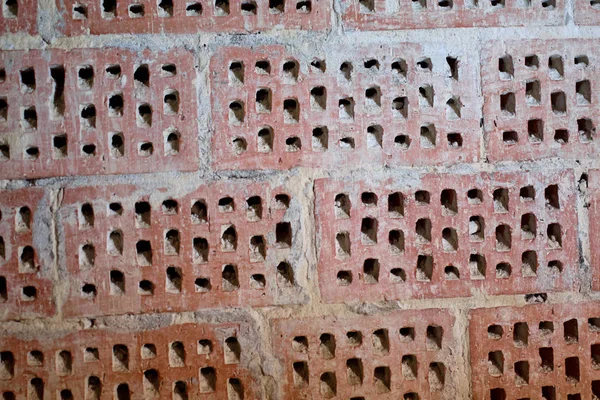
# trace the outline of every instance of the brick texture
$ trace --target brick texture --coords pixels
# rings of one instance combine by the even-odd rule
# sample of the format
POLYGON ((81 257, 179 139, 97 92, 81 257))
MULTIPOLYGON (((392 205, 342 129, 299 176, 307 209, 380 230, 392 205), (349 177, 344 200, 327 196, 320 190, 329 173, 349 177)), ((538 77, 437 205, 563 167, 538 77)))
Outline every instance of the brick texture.
POLYGON ((557 305, 534 305, 522 307, 503 307, 473 310, 470 315, 471 369, 478 372, 473 374, 473 400, 487 399, 495 400, 529 398, 558 399, 600 399, 600 309, 597 303, 592 303, 557 305))
POLYGON ((0 33, 5 33, 26 32, 34 35, 37 31, 37 1, 29 0, 16 0, 14 1, 3 1, 0 10, 0 33))
POLYGON ((297 243, 298 221, 285 215, 291 200, 283 188, 270 189, 258 183, 248 185, 220 183, 200 188, 184 196, 172 198, 165 189, 152 193, 133 186, 118 186, 102 188, 75 188, 65 190, 60 219, 64 231, 66 262, 71 289, 63 311, 66 316, 181 311, 232 306, 261 306, 286 302, 295 291, 293 266, 287 261, 297 243))
POLYGON ((577 222, 572 172, 556 172, 543 177, 522 173, 465 175, 461 176, 427 175, 407 182, 391 180, 380 183, 324 180, 316 181, 316 214, 321 242, 318 269, 321 294, 329 302, 339 302, 358 297, 363 300, 372 300, 469 296, 475 291, 496 294, 533 293, 577 288, 577 222))
POLYGON ((475 78, 476 73, 467 54, 453 53, 450 49, 443 57, 426 54, 419 44, 405 44, 385 49, 370 48, 352 49, 350 58, 311 59, 305 63, 284 51, 282 47, 271 46, 253 50, 245 48, 229 48, 221 50, 211 60, 211 89, 215 99, 212 111, 215 128, 213 139, 214 166, 220 169, 247 169, 268 168, 285 169, 296 166, 345 167, 358 164, 403 165, 451 164, 477 161, 480 137, 479 128, 480 115, 476 97, 475 78))
POLYGON ((600 4, 593 0, 575 0, 574 5, 574 18, 575 22, 579 25, 598 25, 600 22, 600 4))
POLYGON ((195 74, 192 54, 181 50, 159 53, 144 52, 140 54, 118 49, 98 50, 85 49, 66 52, 59 50, 37 51, 8 51, 0 53, 0 60, 5 75, 0 84, 0 178, 31 178, 57 176, 152 172, 174 170, 191 170, 197 168, 197 131, 195 89, 189 83, 194 81, 195 74))
MULTIPOLYGON (((590 235, 589 233, 590 249, 596 249, 600 244, 600 220, 600 170, 591 170, 588 177, 589 183, 589 223, 590 235)), ((595 251, 591 251, 591 265, 592 289, 596 291, 600 291, 600 254, 595 251)))
POLYGON ((242 365, 247 363, 244 338, 239 336, 242 327, 238 324, 185 324, 134 332, 124 333, 101 329, 84 330, 58 337, 48 336, 30 340, 4 336, 0 344, 3 363, 0 372, 0 390, 7 399, 7 391, 20 399, 82 399, 167 398, 171 399, 200 398, 212 399, 255 398, 253 381, 248 372, 242 365))
POLYGON ((457 342, 452 329, 455 319, 444 310, 433 309, 421 311, 407 311, 393 312, 387 315, 346 318, 331 317, 275 321, 274 332, 276 339, 275 344, 285 369, 285 379, 282 383, 284 392, 289 398, 300 399, 325 398, 367 398, 396 399, 400 398, 433 399, 443 399, 447 397, 455 383, 456 364, 455 347, 457 342))
POLYGON ((383 0, 344 0, 343 5, 343 22, 345 26, 357 30, 395 30, 410 29, 476 27, 550 25, 557 25, 562 24, 565 14, 565 3, 561 0, 551 0, 531 1, 527 0, 513 1, 495 0, 489 1, 467 0, 404 0, 396 2, 390 2, 383 0))
POLYGON ((163 1, 158 2, 146 0, 138 1, 100 2, 88 0, 70 0, 62 1, 56 0, 57 6, 63 19, 63 30, 68 35, 78 35, 87 32, 94 34, 137 33, 194 33, 199 31, 212 32, 241 33, 276 28, 315 30, 323 30, 329 26, 330 1, 297 0, 265 1, 244 0, 194 1, 183 2, 163 1))
MULTIPOLYGON (((44 243, 42 229, 40 225, 44 223, 38 215, 38 206, 48 207, 47 199, 43 199, 44 193, 42 189, 32 188, 28 188, 7 192, 0 192, 0 319, 15 319, 53 316, 55 309, 52 297, 52 285, 48 271, 52 265, 53 259, 47 255, 48 249, 39 248, 39 243, 44 243)), ((45 243, 49 247, 52 243, 45 243)))
POLYGON ((595 84, 598 80, 598 70, 594 67, 599 58, 591 50, 600 42, 587 40, 572 40, 552 41, 533 40, 529 41, 509 41, 500 46, 496 43, 487 43, 482 55, 482 81, 484 100, 485 127, 488 137, 488 150, 490 161, 511 160, 531 160, 550 157, 577 158, 596 158, 599 153, 596 134, 599 106, 597 97, 594 93, 595 84))

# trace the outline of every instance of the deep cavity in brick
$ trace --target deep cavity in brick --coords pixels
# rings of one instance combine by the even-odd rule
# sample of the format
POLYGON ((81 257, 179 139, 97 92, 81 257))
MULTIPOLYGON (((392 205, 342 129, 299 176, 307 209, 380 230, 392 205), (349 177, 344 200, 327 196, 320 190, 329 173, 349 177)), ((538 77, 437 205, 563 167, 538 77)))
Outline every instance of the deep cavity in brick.
POLYGON ((577 343, 579 340, 579 336, 578 323, 577 319, 571 319, 564 322, 563 327, 564 338, 565 342, 570 344, 573 343, 577 343))
POLYGON ((65 99, 64 95, 65 83, 65 70, 64 66, 52 66, 50 69, 50 75, 52 79, 52 89, 51 110, 53 118, 63 118, 65 111, 65 99))

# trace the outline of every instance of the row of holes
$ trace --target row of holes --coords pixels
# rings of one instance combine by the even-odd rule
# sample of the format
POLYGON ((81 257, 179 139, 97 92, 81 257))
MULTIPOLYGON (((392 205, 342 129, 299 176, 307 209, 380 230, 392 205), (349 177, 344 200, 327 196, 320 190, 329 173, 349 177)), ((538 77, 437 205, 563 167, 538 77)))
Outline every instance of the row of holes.
MULTIPOLYGON (((375 0, 359 0, 359 12, 365 14, 375 13, 375 0)), ((454 9, 454 0, 437 0, 437 4, 439 9, 447 11, 454 9)), ((427 0, 412 0, 412 9, 416 11, 427 10, 427 0)), ((506 0, 489 0, 493 10, 494 9, 504 9, 506 5, 506 0)), ((541 0, 541 6, 546 9, 553 10, 556 6, 556 0, 541 0)), ((465 8, 471 10, 480 7, 479 0, 472 0, 468 3, 465 3, 465 8)), ((516 3, 520 8, 524 8, 526 9, 531 7, 531 0, 520 0, 516 3)), ((401 7, 400 1, 398 1, 397 6, 401 7)))
MULTIPOLYGON (((376 366, 373 372, 373 384, 374 390, 379 396, 396 390, 397 382, 393 386, 392 377, 392 372, 389 366, 376 366)), ((446 378, 446 368, 444 364, 440 362, 433 362, 429 364, 427 381, 429 382, 429 387, 430 391, 434 392, 443 390, 446 378)), ((322 398, 329 399, 337 396, 338 383, 338 379, 335 372, 330 371, 320 374, 319 379, 319 392, 322 398)), ((357 358, 353 358, 346 361, 346 373, 347 384, 354 387, 363 385, 364 375, 362 361, 357 358)), ((308 387, 310 374, 308 363, 303 361, 297 361, 292 364, 294 387, 300 389, 308 387)), ((403 359, 402 369, 404 379, 417 379, 411 377, 413 373, 412 369, 413 367, 416 374, 416 358, 412 359, 413 356, 405 356, 403 359)), ((404 400, 419 400, 418 394, 414 392, 409 392, 404 394, 404 400)), ((354 397, 350 400, 354 400, 365 399, 363 397, 354 397)))
MULTIPOLYGON (((549 135, 545 135, 544 122, 542 119, 532 119, 527 121, 527 131, 526 133, 528 141, 533 144, 537 144, 542 143, 549 135)), ((596 129, 591 119, 585 118, 577 119, 577 135, 581 143, 587 144, 592 142, 594 137, 596 134, 596 129)), ((502 131, 502 141, 507 146, 512 146, 518 144, 520 139, 518 132, 510 130, 512 131, 502 131)), ((568 144, 571 139, 568 129, 555 129, 554 131, 553 140, 557 143, 564 145, 568 144)))
MULTIPOLYGON (((555 386, 542 386, 541 393, 542 399, 547 400, 558 400, 555 386)), ((506 390, 502 388, 494 388, 490 390, 490 400, 507 400, 506 390)), ((591 382, 591 390, 594 398, 600 398, 600 380, 596 380, 591 382)), ((565 399, 570 400, 582 400, 582 396, 578 392, 573 394, 568 394, 565 399)))
MULTIPOLYGON (((24 302, 28 302, 35 301, 38 295, 37 287, 30 285, 21 288, 20 295, 20 300, 24 302)), ((6 302, 9 300, 8 291, 7 280, 4 276, 0 276, 0 303, 6 302)))
MULTIPOLYGON (((455 189, 443 189, 440 195, 440 203, 442 207, 442 215, 447 216, 453 216, 458 214, 458 197, 455 189)), ((387 204, 387 208, 391 218, 397 218, 405 216, 404 206, 408 200, 402 192, 395 192, 388 195, 387 204)), ((509 188, 495 188, 492 194, 494 210, 495 213, 509 213, 509 188)), ((334 207, 336 218, 350 218, 352 205, 349 195, 344 193, 340 193, 335 196, 334 203, 334 207)), ((547 209, 560 209, 559 189, 557 184, 546 186, 544 192, 545 204, 547 209)), ((473 188, 466 192, 467 201, 469 205, 478 205, 483 204, 484 200, 483 192, 477 188, 473 188)), ((360 201, 367 209, 377 206, 379 199, 375 193, 366 191, 361 193, 360 201)), ((537 193, 532 185, 521 187, 519 191, 519 197, 522 202, 527 202, 534 201, 537 193)), ((414 197, 416 205, 421 206, 428 206, 431 202, 431 195, 430 191, 420 190, 415 192, 414 197)))
MULTIPOLYGON (((528 341, 530 330, 527 322, 518 322, 513 325, 513 340, 515 347, 524 347, 528 345, 528 341)), ((578 319, 571 319, 563 323, 564 340, 568 343, 577 343, 579 339, 578 319)), ((499 340, 503 338, 504 334, 504 327, 500 325, 494 324, 488 326, 487 330, 489 339, 494 340, 499 340)), ((555 332, 554 321, 541 321, 538 325, 538 335, 543 336, 551 335, 555 332)), ((587 319, 589 332, 600 332, 600 317, 593 317, 587 319)))
MULTIPOLYGON (((498 69, 501 80, 509 80, 514 78, 515 67, 512 55, 504 55, 498 59, 498 69)), ((557 80, 564 78, 564 63, 562 55, 553 55, 548 58, 548 72, 550 79, 557 80)), ((538 56, 534 54, 524 56, 524 66, 530 70, 536 70, 540 69, 540 61, 538 56)), ((583 68, 588 67, 590 63, 587 55, 578 55, 573 58, 573 62, 576 67, 583 68)))
MULTIPOLYGON (((223 292, 230 292, 240 290, 241 286, 238 276, 238 268, 234 265, 226 265, 222 267, 222 279, 220 287, 223 292)), ((181 293, 183 285, 183 274, 181 268, 171 266, 167 268, 166 272, 165 291, 169 293, 181 293)), ((109 291, 110 295, 119 296, 126 294, 126 280, 123 272, 116 270, 111 270, 109 274, 110 287, 109 291)), ((294 276, 292 267, 286 262, 281 262, 277 267, 277 285, 284 287, 294 285, 294 276)), ((194 283, 195 287, 195 292, 200 293, 210 292, 213 288, 210 278, 201 277, 195 279, 194 283)), ((250 289, 265 290, 267 283, 264 274, 253 274, 250 278, 249 285, 250 289)), ((139 282, 137 293, 144 296, 150 296, 154 295, 155 289, 154 283, 149 280, 143 280, 139 282)), ((85 283, 81 288, 81 296, 88 299, 94 299, 97 295, 97 289, 96 285, 89 283, 85 283)))
MULTIPOLYGON (((134 205, 136 228, 147 228, 151 226, 151 217, 152 207, 148 201, 138 201, 134 205)), ((263 217, 263 206, 261 196, 251 196, 245 200, 245 208, 247 220, 252 222, 261 220, 263 217)), ((84 203, 79 208, 78 213, 79 229, 85 229, 94 227, 95 221, 95 214, 94 209, 91 203, 84 203)), ((190 209, 191 220, 192 224, 208 223, 208 208, 204 199, 194 201, 190 209)), ((176 199, 166 199, 161 204, 161 212, 166 215, 175 215, 179 213, 180 206, 176 199)), ((218 211, 222 213, 227 213, 234 212, 236 207, 234 199, 228 195, 218 200, 218 211)), ((290 198, 287 194, 278 194, 274 196, 275 201, 274 206, 277 209, 285 209, 289 208, 290 198)), ((118 202, 111 202, 108 206, 107 212, 109 216, 121 216, 124 211, 122 204, 118 202)))
MULTIPOLYGON (((105 19, 112 19, 117 17, 117 0, 101 0, 101 17, 105 19)), ((164 18, 173 17, 175 11, 173 0, 158 0, 157 5, 157 15, 164 18)), ((214 0, 214 16, 226 16, 230 14, 230 0, 214 0)), ((135 3, 128 6, 128 16, 131 18, 142 18, 146 15, 145 4, 135 3)), ((203 6, 199 1, 185 4, 185 16, 202 16, 203 12, 203 6)), ((253 0, 243 0, 240 5, 241 15, 257 15, 257 3, 253 0)), ((72 18, 76 20, 84 20, 88 18, 88 6, 78 3, 73 5, 72 18)), ((269 0, 269 12, 273 14, 280 14, 285 12, 285 0, 269 0)), ((301 13, 310 13, 312 10, 312 2, 309 0, 296 0, 296 12, 301 13)))
MULTIPOLYGON (((229 65, 229 70, 228 75, 230 84, 235 85, 245 83, 246 68, 243 61, 232 61, 229 65)), ((281 67, 284 83, 297 83, 300 70, 300 64, 295 60, 285 60, 281 67)), ((400 77, 406 79, 408 71, 408 63, 403 59, 396 59, 390 64, 391 72, 400 77)), ((446 60, 450 79, 458 80, 459 59, 451 56, 447 56, 446 60)), ((271 75, 271 62, 263 59, 255 62, 254 68, 254 72, 259 75, 271 75)), ((339 72, 345 80, 351 81, 354 70, 353 64, 349 61, 344 61, 339 68, 339 72)), ((321 73, 326 73, 326 60, 315 59, 310 62, 309 66, 310 72, 321 73)), ((432 60, 428 57, 422 57, 415 63, 419 70, 429 72, 433 71, 433 65, 432 60)), ((374 72, 379 71, 381 66, 379 60, 372 58, 368 58, 363 61, 363 66, 366 71, 374 72)))
MULTIPOLYGON (((415 280, 421 282, 429 282, 433 279, 434 267, 434 259, 432 255, 426 255, 422 254, 417 257, 415 272, 415 280)), ((361 273, 363 283, 372 284, 376 284, 380 282, 381 278, 381 267, 378 259, 369 258, 364 261, 361 273)), ((469 256, 468 265, 471 279, 476 280, 485 279, 488 273, 487 268, 487 262, 484 255, 474 253, 469 256)), ((523 277, 535 277, 538 273, 539 266, 537 253, 531 249, 522 253, 521 259, 522 263, 521 271, 523 277)), ((508 279, 512 274, 512 267, 510 263, 506 262, 501 262, 496 265, 495 270, 495 275, 497 279, 508 279)), ((342 286, 347 286, 353 284, 353 273, 349 270, 341 270, 337 272, 336 279, 337 285, 342 286)), ((407 274, 404 268, 392 268, 389 273, 389 280, 393 283, 403 283, 407 281, 407 274)), ((460 271, 455 265, 449 265, 444 268, 444 278, 447 280, 455 280, 460 279, 460 271)), ((547 270, 552 274, 562 272, 563 268, 563 263, 557 260, 553 260, 547 263, 547 270)))
MULTIPOLYGON (((181 143, 181 136, 177 130, 173 129, 168 129, 163 133, 164 139, 163 148, 164 156, 175 156, 179 154, 181 143)), ((68 137, 66 134, 52 135, 52 158, 58 160, 68 158, 69 154, 68 137)), ((125 138, 123 132, 111 132, 109 140, 109 149, 111 158, 120 158, 125 156, 126 152, 125 138)), ((148 157, 154 154, 154 144, 151 142, 138 142, 136 147, 138 156, 143 157, 148 157)), ((81 144, 80 151, 80 155, 85 158, 98 156, 97 146, 93 143, 81 144)), ((23 159, 28 160, 37 160, 41 155, 39 147, 30 145, 25 148, 23 152, 23 159)), ((6 161, 12 158, 11 148, 9 144, 0 144, 0 161, 6 161)))
MULTIPOLYGON (((156 369, 149 369, 144 371, 143 376, 143 399, 152 399, 158 396, 162 380, 159 373, 156 369)), ((217 380, 216 373, 216 369, 212 367, 204 367, 199 369, 199 387, 200 393, 211 393, 217 391, 216 386, 217 380)), ((86 390, 86 400, 96 400, 101 398, 103 392, 106 392, 106 388, 104 388, 100 377, 94 376, 90 376, 85 379, 84 383, 86 390)), ((28 383, 26 391, 28 400, 43 400, 45 398, 45 386, 42 378, 32 378, 28 383)), ((244 397, 244 390, 242 382, 239 378, 228 378, 226 390, 227 394, 227 400, 242 400, 244 397)), ((186 400, 190 397, 188 391, 190 384, 183 381, 175 381, 172 386, 172 400, 186 400)), ((115 385, 113 391, 113 398, 116 400, 129 400, 136 398, 126 382, 115 385)), ((70 389, 63 389, 57 392, 57 399, 62 400, 76 400, 70 389)), ((3 400, 16 400, 15 393, 6 390, 3 394, 3 400)))
MULTIPOLYGON (((517 98, 514 92, 508 92, 500 94, 500 109, 502 113, 508 117, 514 117, 516 113, 517 98)), ((557 115, 563 115, 567 113, 567 95, 562 91, 555 91, 550 94, 550 103, 552 112, 557 115)), ((540 105, 541 99, 541 89, 539 81, 527 81, 526 86, 525 100, 528 106, 536 106, 540 105)), ((584 105, 590 105, 592 99, 590 82, 587 80, 576 82, 576 104, 581 106, 584 105)))

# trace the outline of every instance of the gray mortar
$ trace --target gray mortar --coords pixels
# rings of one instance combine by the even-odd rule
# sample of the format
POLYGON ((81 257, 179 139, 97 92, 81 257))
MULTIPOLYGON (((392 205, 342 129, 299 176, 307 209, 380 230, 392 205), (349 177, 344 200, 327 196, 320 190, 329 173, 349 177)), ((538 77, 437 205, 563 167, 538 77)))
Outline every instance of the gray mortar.
MULTIPOLYGON (((281 304, 288 298, 300 304, 252 308, 224 309, 193 312, 116 316, 112 317, 63 319, 60 315, 53 318, 1 322, 0 329, 1 336, 15 335, 24 339, 36 337, 42 330, 45 337, 54 338, 79 329, 107 329, 132 332, 187 322, 242 322, 249 324, 241 337, 246 366, 259 379, 263 399, 284 399, 278 384, 283 380, 284 371, 273 347, 271 332, 273 320, 279 318, 299 318, 331 315, 339 317, 380 314, 401 309, 447 308, 455 318, 454 335, 463 338, 454 352, 458 355, 457 365, 453 368, 455 391, 451 396, 456 399, 470 399, 470 366, 469 361, 468 310, 481 307, 522 306, 526 304, 525 295, 489 296, 476 291, 470 298, 409 300, 367 303, 354 300, 345 304, 326 304, 321 299, 316 278, 319 241, 315 224, 313 182, 320 178, 383 180, 389 178, 406 183, 418 183, 420 174, 429 172, 463 174, 500 171, 506 172, 526 170, 545 175, 551 169, 574 168, 576 179, 591 169, 600 168, 600 160, 568 160, 553 158, 529 162, 501 162, 493 165, 485 162, 487 137, 481 128, 480 162, 450 166, 434 166, 413 168, 372 166, 343 169, 294 168, 288 171, 214 171, 211 166, 210 140, 213 133, 210 110, 209 59, 219 47, 230 45, 251 47, 270 44, 281 44, 298 57, 304 68, 312 57, 326 55, 329 63, 344 56, 340 51, 344 45, 362 46, 395 45, 404 42, 419 42, 433 58, 445 56, 448 51, 460 50, 471 56, 471 67, 479 71, 479 55, 483 43, 487 41, 538 38, 549 39, 600 38, 600 27, 580 27, 573 24, 573 0, 566 0, 565 26, 540 27, 472 28, 369 32, 345 30, 341 23, 342 0, 334 0, 330 32, 311 32, 276 30, 245 35, 205 33, 177 35, 117 35, 62 37, 55 29, 61 20, 53 0, 39 0, 38 11, 39 36, 32 36, 22 33, 0 36, 0 50, 97 48, 118 47, 138 51, 148 48, 155 51, 176 48, 184 48, 194 53, 197 71, 198 125, 198 141, 200 157, 197 171, 189 173, 170 172, 142 175, 99 176, 0 181, 0 189, 10 190, 28 186, 46 187, 46 193, 35 215, 34 240, 44 259, 58 253, 58 261, 44 266, 42 273, 55 281, 54 299, 59 305, 64 301, 68 285, 64 261, 64 234, 54 214, 60 205, 63 187, 95 186, 132 183, 149 190, 168 187, 172 196, 183 195, 203 184, 221 180, 258 181, 270 186, 285 185, 294 199, 286 218, 295 224, 294 251, 290 260, 294 266, 298 287, 288 293, 278 293, 281 304), (49 236, 53 239, 49 242, 43 239, 49 236)), ((582 185, 577 200, 579 231, 581 292, 548 293, 548 304, 575 303, 592 300, 600 301, 600 293, 591 293, 590 248, 587 204, 589 200, 586 187, 582 185)), ((482 95, 478 92, 477 100, 482 107, 482 95)))

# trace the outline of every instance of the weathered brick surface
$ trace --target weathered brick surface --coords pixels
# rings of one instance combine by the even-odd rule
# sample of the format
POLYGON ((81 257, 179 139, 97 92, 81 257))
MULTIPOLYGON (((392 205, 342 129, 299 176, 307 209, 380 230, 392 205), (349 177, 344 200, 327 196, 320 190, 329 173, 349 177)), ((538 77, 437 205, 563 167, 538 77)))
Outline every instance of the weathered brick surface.
POLYGON ((574 5, 574 20, 576 24, 581 25, 598 25, 600 22, 600 5, 594 0, 575 0, 574 5))
POLYGON ((134 186, 118 186, 66 189, 60 214, 60 221, 64 228, 66 263, 71 288, 63 311, 66 316, 180 311, 233 306, 259 306, 289 302, 295 292, 293 267, 288 259, 298 244, 299 221, 287 214, 290 198, 283 188, 271 188, 259 183, 248 184, 220 183, 200 187, 190 194, 172 197, 166 189, 151 192, 134 186))
POLYGON ((46 253, 40 254, 41 249, 38 244, 43 243, 50 246, 51 242, 41 237, 44 233, 40 226, 43 222, 38 214, 38 206, 48 207, 47 200, 43 200, 44 194, 43 189, 33 188, 28 188, 17 190, 0 192, 0 319, 17 319, 39 317, 48 317, 54 314, 55 308, 52 297, 52 285, 48 271, 54 260, 46 253))
POLYGON ((457 1, 449 0, 406 0, 395 2, 388 2, 384 0, 343 0, 343 21, 346 26, 358 30, 395 30, 410 29, 476 27, 550 25, 562 25, 565 14, 565 2, 561 0, 519 1, 493 1, 461 0, 457 1))
POLYGON ((323 298, 331 303, 359 299, 366 301, 416 298, 463 297, 477 291, 493 294, 533 293, 577 288, 578 284, 577 220, 572 171, 554 171, 543 175, 522 173, 463 175, 427 175, 409 180, 391 180, 380 182, 318 180, 315 184, 319 247, 319 285, 323 298))
POLYGON ((3 1, 0 10, 0 33, 9 33, 24 32, 32 34, 37 33, 37 1, 31 0, 18 0, 14 1, 3 1))
POLYGON ((192 54, 186 51, 154 52, 146 51, 139 54, 126 50, 112 49, 80 49, 67 52, 61 50, 35 51, 7 51, 0 53, 1 66, 6 74, 0 85, 0 178, 31 178, 55 176, 137 173, 173 170, 192 170, 198 166, 196 93, 192 83, 196 78, 192 54))
POLYGON ((533 40, 504 42, 501 46, 496 42, 488 42, 482 54, 482 77, 485 127, 488 137, 488 152, 490 161, 513 160, 532 160, 555 156, 567 158, 595 158, 599 153, 595 128, 599 122, 598 117, 599 103, 594 91, 599 77, 597 67, 598 57, 592 49, 598 45, 598 41, 580 39, 555 41, 533 40))
POLYGON ((276 320, 274 324, 275 346, 285 369, 285 380, 281 382, 286 398, 302 399, 325 398, 362 398, 395 399, 403 398, 430 399, 450 399, 454 388, 457 369, 456 346, 458 341, 453 332, 454 319, 447 311, 436 309, 426 310, 393 312, 385 315, 338 318, 332 317, 276 320))
POLYGON ((171 2, 165 1, 158 2, 146 0, 138 1, 124 1, 103 3, 89 0, 72 0, 56 1, 63 20, 62 28, 67 35, 90 34, 139 33, 195 33, 199 31, 212 32, 237 33, 250 32, 275 28, 315 30, 324 30, 329 26, 331 5, 329 1, 296 0, 268 1, 241 0, 171 2))
POLYGON ((451 164, 477 161, 480 138, 480 106, 477 99, 476 74, 469 55, 449 50, 443 54, 429 54, 418 44, 401 44, 394 47, 349 49, 326 59, 312 59, 305 62, 277 46, 262 47, 257 49, 239 48, 223 48, 211 59, 212 111, 215 128, 213 139, 214 167, 221 169, 286 169, 298 165, 314 167, 345 167, 358 164, 395 165, 409 165, 451 164))
POLYGON ((470 312, 470 324, 471 362, 474 400, 489 400, 532 398, 543 399, 591 399, 600 398, 600 308, 597 302, 579 304, 551 305, 535 305, 520 307, 481 308, 470 312))
POLYGON ((600 245, 600 170, 591 170, 588 177, 589 191, 589 206, 588 210, 589 214, 589 240, 591 252, 591 267, 592 289, 596 291, 600 291, 600 253, 594 250, 600 245))
POLYGON ((246 339, 240 336, 242 328, 241 324, 184 324, 127 333, 101 329, 84 330, 58 337, 47 335, 29 339, 7 336, 0 341, 2 360, 0 371, 0 393, 12 393, 19 399, 118 399, 167 398, 183 399, 187 398, 226 399, 257 398, 254 392, 254 383, 248 371, 242 365, 247 364, 246 339), (211 367, 215 373, 211 388, 203 376, 211 367))

